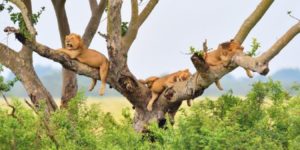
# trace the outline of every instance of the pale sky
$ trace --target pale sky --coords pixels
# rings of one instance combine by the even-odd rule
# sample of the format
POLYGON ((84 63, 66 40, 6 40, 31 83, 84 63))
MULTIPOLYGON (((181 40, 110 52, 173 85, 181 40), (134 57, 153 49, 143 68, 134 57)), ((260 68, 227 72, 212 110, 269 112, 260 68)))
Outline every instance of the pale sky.
MULTIPOLYGON (((218 44, 232 39, 242 23, 256 7, 260 0, 191 0, 160 0, 153 12, 140 29, 137 38, 129 51, 128 62, 129 68, 137 78, 145 78, 149 76, 170 73, 182 69, 189 68, 193 74, 195 70, 190 60, 190 56, 185 54, 188 52, 190 45, 200 49, 205 38, 208 39, 208 48, 216 48, 218 44)), ((276 0, 262 19, 251 32, 246 40, 243 44, 247 51, 250 47, 252 38, 256 37, 261 44, 260 53, 266 50, 297 21, 291 18, 287 15, 287 11, 291 10, 295 16, 300 17, 300 0, 276 0)), ((54 11, 50 0, 32 0, 34 12, 38 11, 40 7, 45 6, 46 10, 42 15, 36 27, 38 34, 37 41, 55 49, 61 47, 58 29, 54 11)), ((71 31, 82 35, 90 16, 90 10, 87 0, 69 0, 66 5, 71 31)), ((271 61, 270 66, 271 74, 282 68, 300 68, 300 35, 299 35, 284 48, 282 52, 271 61)), ((18 50, 22 46, 18 43, 11 34, 7 39, 7 35, 3 31, 4 27, 9 26, 14 26, 6 12, 0 13, 0 42, 8 44, 8 46, 18 50)), ((96 49, 107 56, 106 44, 104 39, 96 35, 93 40, 89 48, 96 49)), ((61 65, 57 63, 34 54, 34 65, 50 66, 57 69, 61 69, 61 65)), ((123 21, 129 21, 130 15, 130 0, 124 0, 122 12, 123 21)), ((247 77, 243 69, 237 69, 231 74, 237 77, 247 77)), ((106 32, 105 14, 99 29, 102 33, 106 32)), ((144 6, 145 2, 140 5, 144 6)))

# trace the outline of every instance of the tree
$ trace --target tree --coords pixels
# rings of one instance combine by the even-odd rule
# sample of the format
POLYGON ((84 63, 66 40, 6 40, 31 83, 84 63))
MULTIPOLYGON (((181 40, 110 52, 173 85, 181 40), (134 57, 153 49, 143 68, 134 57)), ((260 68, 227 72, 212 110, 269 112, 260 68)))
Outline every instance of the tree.
MULTIPOLYGON (((158 3, 160 0, 149 0, 144 8, 141 11, 138 5, 138 0, 131 0, 131 18, 125 34, 122 34, 122 30, 121 26, 122 22, 121 15, 122 0, 109 0, 107 3, 107 35, 105 36, 107 43, 107 48, 110 62, 110 70, 107 81, 115 89, 128 99, 135 108, 134 125, 135 130, 140 132, 144 131, 145 127, 151 120, 155 120, 161 125, 165 124, 166 119, 166 115, 170 114, 170 119, 173 120, 176 113, 181 104, 184 100, 193 99, 201 95, 205 89, 213 83, 239 66, 249 69, 262 75, 266 75, 269 71, 268 63, 300 32, 300 21, 293 26, 267 50, 260 55, 254 58, 242 52, 238 52, 233 56, 228 56, 231 63, 227 66, 220 65, 207 68, 201 59, 197 59, 191 58, 197 70, 188 80, 181 82, 176 82, 174 86, 165 90, 159 97, 155 103, 152 111, 150 112, 146 109, 147 104, 151 97, 151 92, 146 86, 139 82, 136 78, 130 71, 127 65, 127 55, 130 48, 137 36, 139 29, 158 3)), ((99 79, 98 74, 98 70, 81 63, 66 56, 58 53, 54 50, 38 42, 33 38, 26 37, 20 33, 16 32, 16 36, 24 46, 40 55, 53 60, 63 65, 67 69, 92 78, 99 79)), ((270 7, 274 0, 262 0, 257 7, 241 26, 233 39, 236 42, 242 43, 254 26, 258 23, 265 13, 270 7)), ((18 55, 4 44, 0 44, 1 56, 6 55, 0 59, 1 63, 12 70, 18 77, 22 68, 14 69, 15 63, 9 62, 10 55, 18 55)), ((36 32, 31 22, 25 20, 29 20, 30 16, 27 12, 29 7, 24 7, 24 2, 17 0, 11 0, 21 11, 31 37, 34 37, 36 32)), ((84 37, 86 44, 88 45, 99 25, 99 20, 93 23, 90 23, 96 20, 93 15, 97 15, 102 16, 103 12, 92 11, 93 13, 88 27, 86 28, 86 34, 93 33, 88 38, 84 37), (91 32, 87 32, 90 28, 96 28, 91 32)), ((89 0, 92 10, 96 3, 94 0, 89 0)), ((67 20, 66 18, 58 17, 58 22, 67 20)), ((56 11, 57 16, 64 14, 56 11)), ((42 87, 44 86, 35 84, 36 87, 42 87)), ((26 83, 21 80, 25 87, 26 83)), ((99 6, 104 2, 101 0, 99 6)), ((57 5, 57 7, 62 7, 62 5, 57 5)), ((39 77, 35 76, 36 80, 39 77)), ((64 8, 60 8, 62 11, 64 8)))

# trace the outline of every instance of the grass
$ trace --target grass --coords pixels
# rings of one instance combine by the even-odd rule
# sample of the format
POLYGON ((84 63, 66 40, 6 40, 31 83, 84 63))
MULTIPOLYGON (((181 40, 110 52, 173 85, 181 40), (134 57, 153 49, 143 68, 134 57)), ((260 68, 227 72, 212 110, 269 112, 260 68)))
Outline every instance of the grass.
MULTIPOLYGON (((122 112, 122 109, 126 108, 130 108, 130 110, 134 111, 132 108, 132 106, 126 98, 122 97, 100 97, 102 98, 96 97, 88 97, 86 101, 85 102, 88 106, 93 105, 95 104, 100 106, 102 111, 105 112, 111 113, 114 118, 118 120, 121 116, 122 112)), ((8 108, 7 104, 5 102, 1 97, 0 99, 0 107, 8 108)), ((182 106, 180 107, 187 108, 188 108, 186 101, 184 101, 182 106)), ((57 97, 55 100, 58 105, 60 105, 60 101, 57 97)), ((197 98, 197 100, 192 102, 194 103, 198 101, 200 100, 198 99, 204 99, 204 97, 200 97, 202 98, 197 98)), ((209 98, 215 99, 215 97, 211 97, 209 98)), ((23 98, 19 98, 19 100, 23 100, 23 98)), ((12 98, 8 98, 9 102, 11 99, 12 98)), ((26 105, 25 102, 24 105, 26 105)))

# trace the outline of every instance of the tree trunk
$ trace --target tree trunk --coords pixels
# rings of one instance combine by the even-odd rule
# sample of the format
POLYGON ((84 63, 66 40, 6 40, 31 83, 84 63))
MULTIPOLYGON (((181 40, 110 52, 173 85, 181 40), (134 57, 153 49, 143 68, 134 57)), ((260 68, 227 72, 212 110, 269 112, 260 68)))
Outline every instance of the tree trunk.
MULTIPOLYGON (((62 88, 61 107, 61 108, 65 108, 68 106, 68 102, 74 97, 75 97, 78 89, 76 74, 76 73, 67 69, 63 68, 62 71, 62 75, 63 79, 62 88)), ((58 24, 59 31, 60 35, 61 43, 62 47, 64 47, 64 39, 66 35, 70 34, 70 30, 67 15, 65 9, 65 0, 61 0, 57 1, 58 0, 52 0, 52 3, 54 7, 58 24)))
POLYGON ((1 63, 12 71, 20 80, 25 88, 25 89, 33 104, 37 107, 39 107, 41 103, 45 103, 47 108, 47 112, 54 111, 57 109, 57 106, 51 95, 43 85, 34 70, 34 68, 32 64, 32 54, 31 56, 32 51, 29 49, 25 47, 23 47, 21 51, 18 53, 8 47, 4 45, 0 44, 0 63, 1 63))
POLYGON ((25 62, 23 65, 19 64, 17 69, 16 69, 15 73, 18 77, 22 83, 25 88, 26 91, 32 102, 35 106, 39 107, 40 104, 44 102, 41 101, 45 101, 45 102, 47 109, 48 112, 55 111, 57 108, 57 106, 52 96, 51 95, 43 85, 42 83, 35 72, 33 67, 31 63, 25 62))

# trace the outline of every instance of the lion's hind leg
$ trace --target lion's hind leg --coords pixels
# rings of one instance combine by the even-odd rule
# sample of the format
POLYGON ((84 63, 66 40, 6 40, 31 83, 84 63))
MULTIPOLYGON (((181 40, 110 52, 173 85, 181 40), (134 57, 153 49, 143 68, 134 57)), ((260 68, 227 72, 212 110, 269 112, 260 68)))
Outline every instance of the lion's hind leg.
POLYGON ((93 90, 97 82, 97 80, 96 79, 92 79, 92 83, 90 85, 89 89, 87 90, 92 91, 93 90))
POLYGON ((150 101, 149 102, 147 106, 147 110, 150 111, 152 111, 153 107, 153 104, 159 95, 159 94, 152 92, 152 96, 150 101))
POLYGON ((102 65, 100 67, 99 71, 100 75, 99 75, 101 79, 101 87, 99 93, 101 96, 104 95, 105 90, 106 86, 107 74, 108 76, 109 68, 109 62, 107 62, 102 65))

